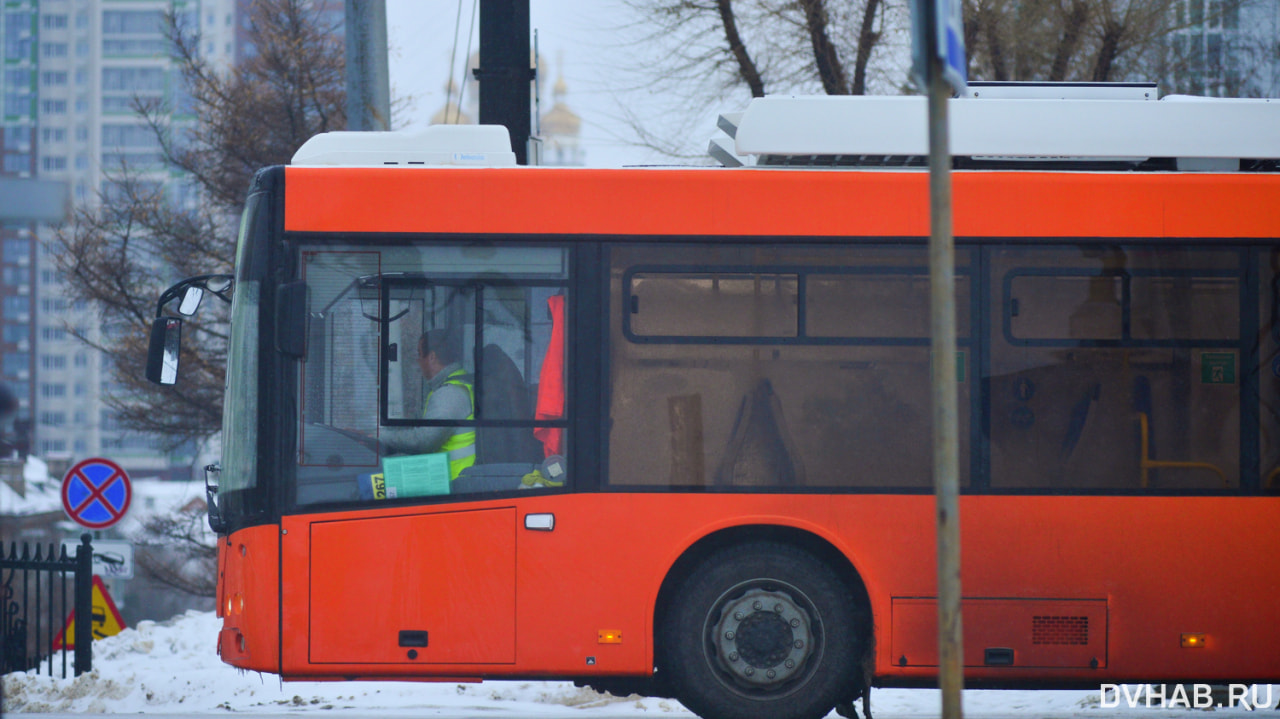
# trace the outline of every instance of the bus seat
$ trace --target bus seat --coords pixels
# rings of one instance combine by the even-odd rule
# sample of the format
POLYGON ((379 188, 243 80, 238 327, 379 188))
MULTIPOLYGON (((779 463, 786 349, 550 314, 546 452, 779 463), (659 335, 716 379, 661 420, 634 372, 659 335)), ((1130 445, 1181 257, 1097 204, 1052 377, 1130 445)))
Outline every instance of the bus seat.
POLYGON ((1090 411, 1094 403, 1099 399, 1101 392, 1101 383, 1095 383, 1090 389, 1085 392, 1077 402, 1073 405, 1069 415, 1067 429, 1062 442, 1062 453, 1064 457, 1070 456, 1078 444, 1088 420, 1090 411))
POLYGON ((1139 375, 1134 378, 1133 385, 1132 399, 1135 412, 1150 415, 1152 410, 1151 386, 1149 378, 1144 375, 1139 375))
POLYGON ((506 491, 520 489, 523 477, 538 466, 528 462, 478 464, 464 468, 456 479, 450 485, 450 495, 506 491))
POLYGON ((798 450, 789 434, 780 402, 769 379, 760 379, 753 391, 743 398, 730 435, 730 440, 714 475, 714 485, 789 486, 802 486, 805 482, 804 465, 798 450))
POLYGON ((1151 420, 1153 413, 1152 391, 1149 379, 1142 374, 1134 378, 1133 387, 1133 406, 1139 425, 1139 452, 1140 486, 1145 489, 1150 488, 1150 470, 1159 468, 1198 469, 1214 472, 1221 479, 1224 488, 1230 488, 1230 481, 1222 470, 1209 462, 1157 460, 1152 457, 1154 453, 1154 441, 1151 436, 1151 420))
MULTIPOLYGON (((478 379, 479 419, 530 419, 534 414, 525 385, 517 367, 505 352, 496 344, 488 344, 482 350, 480 367, 481 373, 478 379)), ((477 428, 477 462, 486 464, 531 463, 540 460, 541 447, 526 428, 481 426, 477 428)))

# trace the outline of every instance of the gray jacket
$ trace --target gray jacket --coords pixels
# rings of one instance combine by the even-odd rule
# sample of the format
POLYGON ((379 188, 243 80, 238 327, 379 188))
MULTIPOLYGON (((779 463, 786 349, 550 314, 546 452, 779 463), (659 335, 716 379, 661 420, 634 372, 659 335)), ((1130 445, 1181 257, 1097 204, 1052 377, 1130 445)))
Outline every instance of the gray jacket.
MULTIPOLYGON (((424 409, 422 419, 441 420, 465 419, 473 414, 471 397, 467 390, 454 384, 445 384, 450 375, 462 368, 458 362, 445 367, 427 383, 426 392, 429 398, 424 409)), ((430 426, 426 427, 381 427, 378 438, 387 452, 406 454, 421 454, 437 452, 455 432, 475 431, 472 427, 430 426)))

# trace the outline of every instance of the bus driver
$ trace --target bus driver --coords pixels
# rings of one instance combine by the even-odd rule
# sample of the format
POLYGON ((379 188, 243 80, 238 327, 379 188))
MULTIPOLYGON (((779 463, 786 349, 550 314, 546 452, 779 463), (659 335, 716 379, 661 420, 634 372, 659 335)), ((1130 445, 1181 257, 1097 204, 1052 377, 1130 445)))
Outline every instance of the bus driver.
MULTIPOLYGON (((427 382, 422 418, 430 420, 474 420, 474 395, 473 378, 462 368, 460 353, 455 343, 449 339, 447 330, 437 329, 422 333, 418 345, 418 363, 423 376, 427 382)), ((476 432, 474 427, 427 426, 423 427, 383 427, 379 438, 388 452, 415 454, 447 452, 451 480, 456 479, 463 470, 475 463, 476 432)))

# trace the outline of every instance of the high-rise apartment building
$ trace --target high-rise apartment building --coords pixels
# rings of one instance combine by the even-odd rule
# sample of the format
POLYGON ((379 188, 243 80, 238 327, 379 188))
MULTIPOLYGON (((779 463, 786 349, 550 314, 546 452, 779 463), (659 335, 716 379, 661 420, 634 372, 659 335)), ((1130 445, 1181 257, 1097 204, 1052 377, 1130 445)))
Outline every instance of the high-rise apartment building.
MULTIPOLYGON (((192 202, 191 185, 164 167, 157 139, 134 110, 135 99, 163 101, 176 125, 194 121, 178 68, 172 60, 165 32, 165 14, 173 14, 184 27, 199 30, 203 58, 225 68, 236 55, 237 0, 3 0, 3 114, 0 119, 4 174, 65 181, 76 206, 90 206, 112 197, 112 178, 126 166, 164 190, 173 203, 192 202)), ((52 459, 108 455, 132 470, 163 475, 176 458, 158 452, 152 439, 121 430, 101 398, 111 390, 109 369, 101 355, 75 337, 78 333, 93 341, 124 328, 102 326, 95 309, 69 300, 54 260, 50 228, 9 222, 0 229, 0 304, 0 378, 21 397, 20 418, 32 422, 32 452, 52 459)))
POLYGON ((1280 97, 1280 0, 1175 0, 1173 7, 1175 29, 1171 38, 1171 72, 1166 81, 1167 89, 1186 94, 1225 97, 1280 97))
MULTIPOLYGON (((135 100, 163 102, 172 127, 191 126, 196 120, 166 36, 166 16, 174 16, 183 28, 198 32, 201 58, 223 70, 256 54, 248 33, 250 12, 256 0, 0 0, 0 35, 4 36, 3 74, 0 78, 0 147, 5 175, 65 181, 76 207, 93 207, 116 196, 113 181, 127 165, 132 175, 160 190, 174 205, 189 206, 198 200, 194 184, 164 166, 159 142, 135 110, 135 100)), ((0 377, 20 398, 19 427, 29 424, 32 453, 58 461, 98 455, 114 458, 128 470, 146 475, 173 476, 189 469, 194 449, 174 455, 160 452, 154 439, 123 430, 102 399, 114 392, 106 358, 76 336, 95 342, 131 328, 104 326, 95 308, 72 301, 55 262, 52 230, 32 223, 0 223, 0 377)), ((343 28, 343 3, 339 0, 312 0, 308 4, 318 22, 340 36, 343 28)))
MULTIPOLYGON (((35 223, 10 221, 0 218, 0 380, 18 397, 19 409, 14 429, 20 446, 30 439, 32 414, 36 401, 36 326, 35 322, 36 256, 35 223)), ((37 174, 37 102, 38 21, 35 0, 4 0, 0 15, 0 34, 3 38, 0 77, 0 175, 29 179, 37 174)))

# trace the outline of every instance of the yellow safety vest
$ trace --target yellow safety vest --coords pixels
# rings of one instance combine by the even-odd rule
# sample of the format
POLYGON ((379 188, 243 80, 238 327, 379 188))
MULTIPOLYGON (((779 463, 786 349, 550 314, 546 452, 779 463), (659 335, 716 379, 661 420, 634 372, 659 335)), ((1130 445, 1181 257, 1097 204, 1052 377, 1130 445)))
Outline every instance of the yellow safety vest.
MULTIPOLYGON (((441 447, 441 451, 447 453, 451 480, 455 480, 465 468, 475 465, 475 451, 476 433, 474 428, 465 428, 465 431, 455 431, 441 447)), ((475 403, 473 384, 465 380, 466 370, 460 369, 451 373, 441 385, 453 385, 461 387, 467 391, 471 406, 471 413, 464 419, 473 420, 475 403)), ((425 415, 433 389, 424 402, 423 414, 425 415)))

